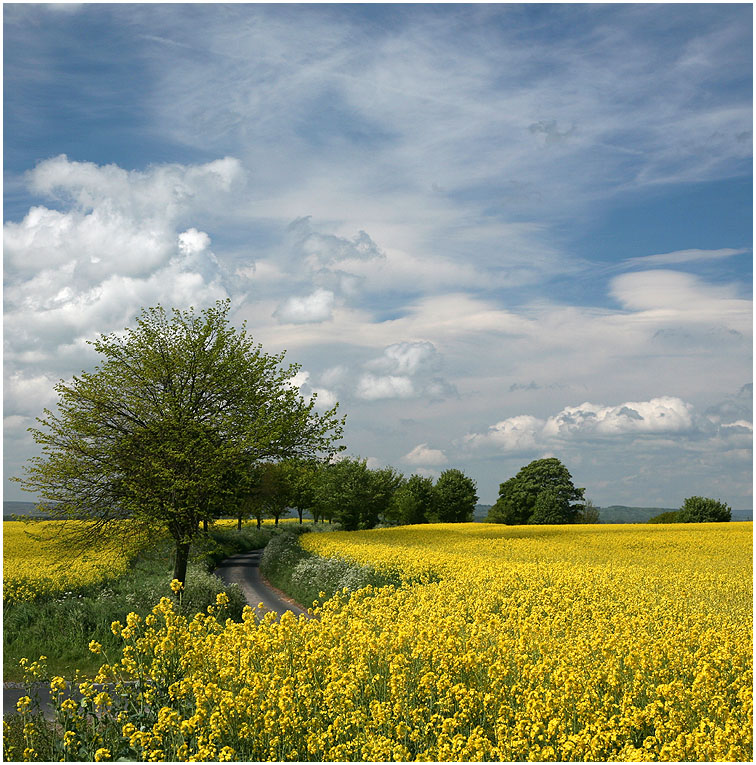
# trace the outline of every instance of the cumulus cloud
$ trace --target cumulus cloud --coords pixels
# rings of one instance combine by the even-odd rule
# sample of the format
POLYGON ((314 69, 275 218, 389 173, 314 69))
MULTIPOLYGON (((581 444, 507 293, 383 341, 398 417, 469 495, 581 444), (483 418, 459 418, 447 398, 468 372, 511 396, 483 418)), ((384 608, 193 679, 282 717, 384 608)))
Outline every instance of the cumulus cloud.
POLYGON ((27 409, 37 414, 48 401, 37 383, 68 376, 93 360, 86 339, 130 325, 141 308, 159 303, 175 307, 203 306, 228 296, 224 274, 210 247, 210 235, 196 227, 181 225, 188 217, 208 210, 244 179, 238 160, 228 158, 201 165, 161 165, 142 171, 127 171, 115 165, 100 166, 89 162, 74 162, 62 155, 39 163, 26 177, 29 190, 54 201, 57 210, 39 204, 31 208, 21 221, 4 223, 5 274, 4 315, 6 334, 6 411, 11 415, 27 409), (25 384, 19 388, 17 381, 23 373, 25 384))
POLYGON ((547 438, 593 435, 604 435, 680 433, 691 430, 693 426, 692 405, 687 403, 676 397, 662 397, 643 402, 628 402, 615 406, 599 406, 586 402, 576 407, 566 407, 556 415, 548 419, 543 429, 543 435, 547 438))
POLYGON ((356 392, 357 397, 370 401, 379 399, 402 398, 410 398, 417 394, 410 377, 390 375, 386 376, 377 376, 370 374, 365 374, 358 381, 356 392))
POLYGON ((472 448, 491 447, 505 451, 518 451, 527 452, 537 448, 537 440, 543 429, 544 421, 530 415, 518 415, 498 422, 490 427, 487 432, 467 434, 464 438, 464 443, 472 448))
POLYGON ((210 238, 206 233, 193 228, 191 228, 179 234, 178 240, 180 252, 185 255, 191 255, 199 253, 208 248, 210 244, 210 238))
POLYGON ((282 302, 274 313, 274 317, 280 322, 297 324, 322 322, 332 318, 335 298, 334 293, 328 290, 318 289, 309 295, 301 297, 291 297, 282 302))
POLYGON ((428 341, 404 341, 386 346, 381 356, 368 361, 364 365, 369 371, 361 376, 358 381, 356 394, 359 398, 370 400, 389 398, 410 398, 416 396, 431 399, 441 399, 456 394, 455 388, 437 373, 442 365, 442 359, 434 344, 428 341))
POLYGON ((507 452, 530 452, 563 442, 576 441, 591 438, 609 438, 627 436, 666 436, 678 434, 692 434, 698 427, 694 418, 692 405, 676 397, 665 396, 643 401, 629 401, 615 406, 597 405, 588 402, 575 406, 568 406, 545 420, 528 415, 518 415, 498 422, 483 433, 472 433, 465 436, 462 443, 472 448, 485 448, 507 452))
POLYGON ((393 344, 385 348, 382 356, 367 363, 366 368, 399 374, 413 375, 422 370, 434 370, 440 365, 439 353, 433 343, 426 341, 409 342, 405 341, 393 344))
POLYGON ((407 454, 402 457, 403 462, 413 465, 422 466, 441 465, 448 462, 447 458, 442 450, 428 448, 427 442, 418 445, 407 454))

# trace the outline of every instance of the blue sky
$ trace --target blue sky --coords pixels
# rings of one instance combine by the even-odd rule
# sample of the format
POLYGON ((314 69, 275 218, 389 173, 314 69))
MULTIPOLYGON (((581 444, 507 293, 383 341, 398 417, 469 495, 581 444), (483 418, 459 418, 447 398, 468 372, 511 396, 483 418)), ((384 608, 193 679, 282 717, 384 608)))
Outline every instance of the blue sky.
MULTIPOLYGON (((303 364, 298 383, 324 405, 338 400, 347 417, 346 446, 371 464, 431 475, 456 466, 476 479, 482 503, 495 502, 499 484, 533 459, 557 455, 595 503, 678 507, 685 497, 701 493, 747 509, 752 506, 752 12, 751 4, 539 5, 358 5, 4 4, 4 432, 6 481, 36 450, 25 429, 54 400, 53 383, 97 363, 85 340, 131 324, 143 305, 204 306, 226 296, 263 347, 303 364)), ((6 499, 29 498, 6 482, 6 499)))

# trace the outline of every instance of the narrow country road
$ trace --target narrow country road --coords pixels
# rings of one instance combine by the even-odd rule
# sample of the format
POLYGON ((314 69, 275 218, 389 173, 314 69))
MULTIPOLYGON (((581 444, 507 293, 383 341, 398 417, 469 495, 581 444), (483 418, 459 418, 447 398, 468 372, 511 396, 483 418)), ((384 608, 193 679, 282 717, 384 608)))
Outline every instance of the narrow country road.
POLYGON ((228 584, 238 584, 248 604, 256 610, 259 603, 263 603, 263 611, 275 611, 279 616, 288 610, 296 616, 302 614, 309 616, 304 608, 265 581, 259 572, 259 563, 263 550, 257 550, 233 556, 224 560, 216 569, 214 573, 228 584))
MULTIPOLYGON (((275 611, 279 616, 288 610, 296 616, 303 614, 309 617, 306 610, 264 580, 259 571, 259 563, 263 550, 256 550, 233 556, 221 562, 214 573, 228 584, 238 584, 248 604, 261 615, 267 611, 275 611), (263 610, 257 609, 258 603, 263 603, 263 610)), ((27 693, 21 683, 3 683, 3 714, 15 711, 18 699, 27 693)), ((50 698, 49 687, 47 683, 34 683, 34 690, 39 696, 42 708, 48 711, 50 698)))

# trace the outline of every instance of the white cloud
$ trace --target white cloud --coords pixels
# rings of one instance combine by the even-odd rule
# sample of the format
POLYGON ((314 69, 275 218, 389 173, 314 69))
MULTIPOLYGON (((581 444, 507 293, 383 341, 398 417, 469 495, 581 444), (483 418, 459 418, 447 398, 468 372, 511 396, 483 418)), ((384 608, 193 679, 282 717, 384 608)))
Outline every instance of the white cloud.
POLYGON ((180 234, 178 238, 180 252, 185 255, 191 255, 199 253, 208 248, 210 244, 210 238, 207 233, 199 231, 195 228, 191 228, 180 234))
POLYGON ((209 248, 210 236, 199 228, 178 226, 186 218, 215 208, 243 177, 239 162, 230 158, 197 166, 167 165, 129 172, 114 165, 100 166, 86 162, 72 162, 63 155, 41 162, 26 177, 33 192, 55 199, 59 209, 33 206, 20 223, 9 222, 4 225, 5 270, 4 317, 6 336, 6 390, 12 392, 6 403, 8 415, 29 410, 38 415, 43 397, 36 390, 33 380, 42 380, 45 386, 90 364, 94 353, 85 341, 102 332, 118 331, 131 324, 141 308, 158 304, 177 307, 204 306, 228 295, 221 266, 209 248), (20 388, 15 384, 21 374, 33 383, 20 388))
POLYGON ((543 431, 544 421, 530 415, 518 415, 498 422, 489 428, 487 432, 467 434, 464 438, 465 445, 474 448, 486 447, 507 452, 528 452, 537 448, 539 438, 543 431))
POLYGON ((307 323, 318 323, 328 320, 332 317, 335 297, 332 291, 319 289, 309 295, 302 297, 290 297, 278 306, 273 315, 282 323, 302 324, 307 323))
POLYGON ((469 448, 508 452, 533 452, 559 443, 598 437, 608 438, 640 435, 653 436, 692 433, 695 429, 692 405, 676 397, 665 396, 643 401, 629 401, 615 406, 597 405, 586 402, 578 406, 569 406, 545 420, 529 415, 518 415, 498 422, 483 433, 470 433, 464 437, 463 444, 469 448))
POLYGON ((730 257, 748 252, 747 249, 720 248, 715 250, 695 249, 689 249, 632 258, 625 260, 626 264, 651 266, 656 265, 673 265, 683 263, 711 260, 716 260, 730 257))
POLYGON ((338 403, 338 395, 333 391, 320 387, 312 387, 312 393, 316 395, 316 409, 330 409, 338 403))
POLYGON ((402 457, 403 461, 411 465, 424 466, 439 465, 446 464, 448 461, 446 456, 442 450, 428 448, 427 443, 422 443, 413 448, 410 452, 402 457))
POLYGON ((438 353, 433 343, 426 341, 417 341, 411 342, 406 341, 394 344, 385 348, 382 356, 367 363, 366 368, 403 375, 413 375, 419 372, 437 368, 440 362, 438 357, 438 353))
POLYGON ((630 401, 616 406, 599 406, 586 402, 578 406, 566 407, 556 415, 547 420, 542 432, 544 438, 567 438, 591 435, 616 436, 631 434, 661 434, 680 433, 693 430, 692 405, 674 397, 660 397, 643 402, 630 401))
POLYGON ((357 382, 356 397, 370 401, 379 399, 402 398, 412 398, 416 393, 411 378, 404 376, 377 376, 370 374, 365 374, 357 382))
POLYGON ((712 285, 693 275, 671 270, 654 270, 623 274, 612 281, 610 289, 612 295, 625 307, 632 310, 663 312, 678 319, 696 322, 715 318, 730 326, 748 331, 751 325, 752 302, 738 296, 737 288, 731 285, 712 285))

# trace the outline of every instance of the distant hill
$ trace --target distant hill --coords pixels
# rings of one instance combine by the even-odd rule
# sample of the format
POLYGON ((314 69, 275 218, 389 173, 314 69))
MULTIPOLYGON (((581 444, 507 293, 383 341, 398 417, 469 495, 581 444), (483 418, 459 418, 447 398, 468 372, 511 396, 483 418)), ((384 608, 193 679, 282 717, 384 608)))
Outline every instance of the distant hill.
POLYGON ((492 505, 476 504, 474 511, 474 516, 473 520, 476 522, 480 522, 484 521, 488 514, 488 512, 492 505))
POLYGON ((37 503, 33 502, 3 500, 3 520, 14 520, 13 516, 44 518, 48 517, 46 513, 36 509, 37 503))
POLYGON ((674 511, 680 508, 641 507, 633 506, 613 505, 599 508, 601 523, 645 523, 651 518, 661 513, 674 511))
MULTIPOLYGON (((637 507, 631 506, 614 505, 600 508, 600 521, 603 523, 645 523, 651 518, 664 512, 674 512, 680 508, 673 508, 637 507)), ((732 510, 732 521, 753 521, 753 514, 752 510, 732 510)))
MULTIPOLYGON (((600 508, 600 522, 605 523, 646 523, 652 516, 680 508, 654 508, 613 505, 600 508)), ((13 520, 13 516, 43 518, 48 517, 45 513, 35 509, 35 503, 31 502, 4 500, 3 505, 3 520, 13 520)), ((492 505, 477 504, 474 511, 474 522, 484 522, 492 505)), ((753 521, 753 515, 752 510, 732 510, 732 521, 753 521)), ((308 518, 312 517, 309 513, 305 512, 303 517, 308 518)), ((295 512, 290 512, 289 517, 297 515, 295 512)))
MULTIPOLYGON (((616 505, 598 508, 600 512, 600 522, 611 524, 645 523, 651 518, 663 512, 675 511, 680 508, 643 507, 616 505)), ((753 521, 753 515, 752 510, 732 510, 732 521, 753 521)), ((477 523, 484 521, 492 505, 479 505, 475 506, 474 519, 477 523)))

